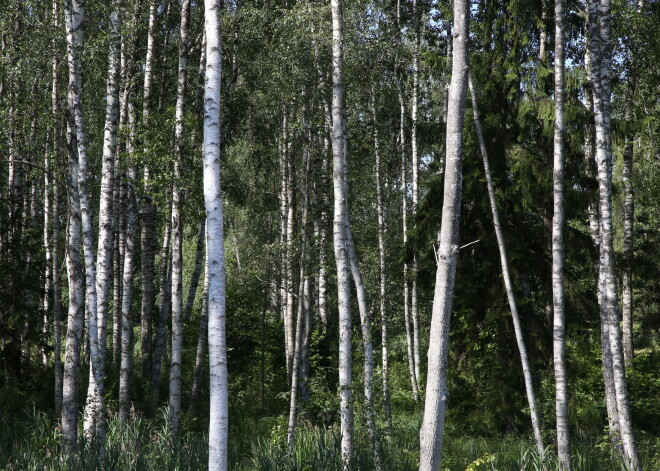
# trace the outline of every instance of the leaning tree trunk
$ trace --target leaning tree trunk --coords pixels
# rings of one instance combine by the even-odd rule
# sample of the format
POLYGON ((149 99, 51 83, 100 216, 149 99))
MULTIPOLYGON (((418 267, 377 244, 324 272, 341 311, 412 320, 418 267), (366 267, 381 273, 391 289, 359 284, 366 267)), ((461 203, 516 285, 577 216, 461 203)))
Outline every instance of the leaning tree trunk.
POLYGON ((228 450, 228 384, 225 319, 226 315, 225 300, 225 265, 224 250, 223 205, 220 181, 221 136, 220 131, 221 85, 221 67, 222 63, 220 25, 221 2, 217 0, 205 0, 206 68, 205 80, 203 161, 204 165, 204 193, 207 221, 207 267, 209 283, 208 294, 208 327, 209 349, 210 385, 209 471, 226 471, 228 450))
POLYGON ((97 252, 97 274, 96 285, 98 300, 97 310, 98 325, 100 382, 96 382, 91 370, 87 398, 84 427, 86 436, 91 439, 95 434, 101 442, 105 435, 105 422, 103 417, 104 371, 107 331, 106 320, 109 309, 110 284, 112 280, 112 263, 114 230, 113 223, 113 207, 114 172, 117 144, 117 134, 119 91, 119 71, 121 24, 121 2, 114 0, 110 20, 111 28, 109 42, 108 67, 102 169, 101 192, 99 215, 99 238, 97 252))
POLYGON ((167 323, 170 312, 171 304, 171 273, 172 269, 171 258, 171 227, 170 223, 166 223, 161 252, 160 283, 159 298, 160 302, 158 324, 156 330, 151 377, 152 389, 152 401, 154 406, 158 403, 161 375, 161 367, 166 346, 167 328, 167 323))
POLYGON ((555 378, 555 403, 558 457, 562 471, 572 469, 570 455, 570 435, 568 411, 568 393, 565 354, 565 315, 563 266, 564 262, 564 243, 563 239, 564 223, 564 137, 565 130, 564 119, 564 70, 563 25, 564 15, 563 0, 555 0, 554 103, 554 130, 553 189, 552 252, 553 332, 553 362, 555 378))
POLYGON ((375 163, 376 195, 378 226, 379 272, 379 309, 381 321, 381 347, 382 379, 382 390, 386 424, 386 433, 389 437, 392 426, 392 419, 391 402, 389 386, 388 330, 388 320, 386 306, 386 290, 387 282, 386 277, 385 246, 385 236, 386 230, 385 213, 383 201, 381 178, 382 171, 376 101, 375 90, 372 87, 372 96, 373 132, 375 163))
POLYGON ((177 433, 179 428, 181 404, 181 368, 183 341, 183 307, 182 284, 183 262, 182 249, 183 227, 181 216, 182 190, 182 169, 184 154, 184 116, 187 80, 189 37, 190 0, 182 0, 181 13, 178 75, 177 88, 175 138, 176 150, 174 165, 174 182, 172 194, 172 332, 169 390, 169 418, 173 433, 177 433))
POLYGON ((454 0, 454 25, 452 71, 447 122, 447 143, 443 206, 439 245, 437 256, 438 262, 432 316, 428 357, 428 373, 424 414, 420 431, 420 471, 432 471, 439 468, 442 448, 442 440, 447 398, 446 380, 448 367, 448 350, 450 318, 459 247, 460 207, 461 200, 463 127, 468 77, 468 42, 469 4, 467 0, 454 0))
POLYGON ((600 216, 599 233, 599 291, 602 328, 609 340, 612 364, 611 370, 616 398, 617 417, 623 448, 626 465, 636 471, 641 469, 636 443, 633 433, 621 338, 621 332, 618 308, 617 283, 614 262, 612 219, 612 169, 611 106, 611 71, 610 0, 601 0, 598 6, 596 0, 590 0, 589 7, 590 36, 592 57, 591 59, 594 94, 597 175, 599 186, 599 212, 600 216))
POLYGON ((531 371, 526 348, 523 336, 523 332, 515 299, 503 231, 501 226, 489 160, 481 127, 476 96, 471 74, 468 75, 475 126, 483 162, 494 227, 499 249, 501 266, 506 293, 512 316, 515 334, 521 360, 529 408, 537 450, 540 456, 544 455, 545 449, 543 445, 540 427, 540 422, 537 411, 531 371))
POLYGON ((348 240, 347 232, 349 227, 346 149, 346 125, 344 95, 343 62, 342 0, 331 0, 333 34, 332 39, 332 52, 333 56, 332 69, 332 134, 334 209, 333 232, 334 248, 337 271, 338 306, 339 316, 339 382, 342 470, 350 471, 353 448, 352 368, 352 325, 350 301, 350 264, 347 246, 348 240))

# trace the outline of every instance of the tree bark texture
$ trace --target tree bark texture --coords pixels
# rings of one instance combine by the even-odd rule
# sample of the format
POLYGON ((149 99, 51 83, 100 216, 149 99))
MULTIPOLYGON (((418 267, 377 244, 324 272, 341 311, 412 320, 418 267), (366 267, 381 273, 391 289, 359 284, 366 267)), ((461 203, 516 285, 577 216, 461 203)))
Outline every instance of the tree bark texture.
POLYGON ((204 131, 203 152, 204 174, 204 194, 207 219, 207 267, 209 283, 208 294, 208 326, 210 383, 209 471, 227 471, 228 443, 228 382, 225 319, 226 315, 225 298, 225 261, 224 250, 223 205, 220 180, 221 139, 220 130, 221 88, 221 75, 222 57, 220 27, 221 1, 217 0, 205 0, 206 57, 204 131))
POLYGON ((446 161, 440 242, 437 256, 438 264, 433 305, 428 358, 428 372, 424 413, 420 433, 420 471, 432 471, 439 468, 442 448, 442 439, 448 393, 446 383, 448 364, 449 330, 452 301, 459 247, 460 205, 461 200, 463 127, 468 77, 468 65, 469 3, 465 0, 454 0, 454 25, 452 71, 447 122, 446 161))

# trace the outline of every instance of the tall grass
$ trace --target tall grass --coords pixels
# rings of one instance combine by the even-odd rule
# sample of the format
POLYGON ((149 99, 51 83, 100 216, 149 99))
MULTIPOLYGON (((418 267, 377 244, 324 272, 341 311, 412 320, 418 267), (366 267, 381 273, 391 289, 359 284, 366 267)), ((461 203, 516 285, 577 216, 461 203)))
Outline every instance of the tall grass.
MULTIPOLYGON (((15 471, 125 471, 194 471, 207 469, 207 435, 201 432, 185 432, 174 436, 168 425, 167 409, 161 409, 157 420, 151 421, 136 416, 128 424, 120 424, 117 416, 110 416, 104 457, 100 456, 94 444, 81 442, 79 459, 70 463, 64 458, 59 431, 46 414, 33 412, 23 426, 16 427, 12 437, 3 437, 0 453, 0 470, 15 471)), ((230 470, 235 471, 341 471, 340 434, 337 426, 322 428, 301 424, 297 430, 294 451, 290 454, 287 449, 285 418, 268 418, 258 419, 235 416, 230 447, 230 470)), ((559 469, 555 454, 548 447, 542 460, 531 440, 521 437, 465 437, 449 425, 444 441, 441 471, 554 471, 559 469)), ((417 420, 412 416, 396 420, 390 437, 381 436, 381 451, 387 471, 412 471, 417 469, 419 460, 417 420)), ((576 471, 625 470, 601 440, 580 437, 573 442, 573 464, 576 471)), ((353 469, 361 471, 373 470, 373 462, 366 433, 363 427, 358 427, 355 434, 355 452, 353 458, 353 469)), ((660 469, 660 438, 645 436, 639 441, 645 469, 660 469)))

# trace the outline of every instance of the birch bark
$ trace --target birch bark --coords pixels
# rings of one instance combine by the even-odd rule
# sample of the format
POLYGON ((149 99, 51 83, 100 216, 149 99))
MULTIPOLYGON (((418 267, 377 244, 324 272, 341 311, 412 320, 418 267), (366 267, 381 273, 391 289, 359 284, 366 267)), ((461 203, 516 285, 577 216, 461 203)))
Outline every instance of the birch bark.
POLYGON ((225 269, 223 215, 223 205, 220 178, 221 143, 220 126, 222 53, 220 27, 221 1, 217 0, 205 0, 206 64, 203 158, 204 164, 204 193, 207 221, 207 266, 209 282, 208 295, 208 321, 210 384, 209 471, 227 471, 228 435, 228 384, 225 319, 226 315, 225 300, 225 269))
MULTIPOLYGON (((610 29, 610 0, 589 0, 589 14, 591 49, 591 58, 594 95, 597 176, 599 185, 599 212, 600 216, 599 233, 599 291, 603 338, 608 337, 612 363, 611 369, 616 399, 616 412, 623 449, 623 456, 627 466, 636 471, 641 469, 636 442, 633 434, 622 347, 620 322, 618 309, 617 284, 614 262, 612 219, 612 148, 610 107, 611 109, 611 87, 612 59, 610 29)), ((603 343, 603 358, 605 363, 607 345, 603 343)))
POLYGON ((564 32, 564 13, 563 0, 555 0, 554 93, 554 118, 553 199, 552 245, 552 281, 553 303, 553 360, 555 379, 555 404, 558 456, 561 470, 572 470, 570 455, 570 435, 568 411, 568 391, 565 354, 565 316, 563 267, 564 261, 564 243, 563 239, 564 225, 564 138, 565 131, 564 118, 564 32))
POLYGON ((181 7, 181 21, 179 31, 180 41, 177 89, 175 138, 176 148, 174 166, 174 183, 172 193, 172 327, 172 334, 169 391, 170 424, 174 433, 178 432, 180 420, 181 398, 181 367, 183 340, 183 316, 182 273, 183 265, 182 248, 183 226, 181 218, 182 180, 182 169, 184 154, 184 115, 186 95, 188 61, 190 0, 183 0, 181 7))
POLYGON ((447 141, 444 193, 436 278, 428 356, 428 373, 424 413, 420 433, 420 471, 431 471, 439 468, 442 448, 442 439, 448 393, 446 385, 450 317, 459 246, 460 208, 462 175, 462 144, 464 115, 468 77, 468 64, 469 4, 467 0, 454 0, 454 25, 452 71, 447 122, 447 141))
POLYGON ((343 57, 342 0, 331 0, 332 24, 333 33, 332 38, 332 138, 334 206, 333 234, 334 248, 337 271, 338 304, 339 316, 339 380, 342 471, 350 471, 353 448, 352 368, 352 328, 350 298, 350 268, 347 233, 349 228, 346 148, 346 126, 344 96, 343 57))
POLYGON ((105 422, 103 418, 104 370, 107 331, 106 326, 106 319, 109 309, 110 284, 112 279, 112 262, 114 229, 113 224, 113 207, 114 172, 117 144, 117 128, 119 108, 119 72, 121 25, 121 1, 114 0, 110 17, 110 26, 108 64, 108 74, 106 84, 106 101, 102 166, 101 194, 99 209, 99 236, 97 252, 97 272, 96 287, 98 299, 97 313, 99 346, 98 350, 100 374, 101 381, 97 383, 90 368, 90 380, 87 395, 84 429, 86 434, 90 439, 95 434, 101 441, 105 435, 105 422))

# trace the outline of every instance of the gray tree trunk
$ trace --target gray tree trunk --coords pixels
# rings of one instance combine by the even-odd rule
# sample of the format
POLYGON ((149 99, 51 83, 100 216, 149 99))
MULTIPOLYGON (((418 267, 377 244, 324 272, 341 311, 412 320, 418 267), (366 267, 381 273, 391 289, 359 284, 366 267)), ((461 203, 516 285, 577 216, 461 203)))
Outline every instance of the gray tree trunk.
POLYGON ((572 470, 570 455, 570 433, 568 411, 568 391, 565 352, 565 315, 563 266, 564 262, 564 245, 563 236, 565 220, 564 213, 564 136, 565 132, 564 117, 564 37, 564 11, 563 0, 555 0, 554 95, 554 127, 553 192, 552 253, 553 328, 553 360, 555 379, 555 404, 558 456, 561 470, 572 470))
POLYGON ((152 387, 153 405, 155 406, 158 402, 161 374, 161 367, 166 346, 167 328, 167 322, 170 314, 171 306, 171 280, 172 276, 171 249, 171 227, 170 222, 166 223, 161 251, 160 283, 159 296, 160 303, 159 310, 159 315, 154 346, 152 375, 151 379, 152 387))
POLYGON ((220 0, 205 0, 206 68, 205 79, 203 160, 204 164, 204 193, 207 221, 207 267, 209 283, 208 292, 208 324, 210 383, 209 471, 226 471, 228 452, 228 384, 225 319, 225 269, 223 215, 223 205, 220 180, 221 139, 220 130, 221 88, 221 67, 222 63, 220 25, 221 4, 220 0))
POLYGON ((437 259, 438 265, 433 306, 428 356, 428 373, 424 413, 420 433, 420 471, 432 471, 439 469, 442 447, 442 440, 448 391, 446 385, 450 317, 459 246, 460 208, 461 199, 463 128, 468 72, 469 3, 465 0, 454 0, 454 25, 452 71, 447 122, 446 161, 442 221, 437 259))
POLYGON ((205 246, 206 232, 205 234, 206 223, 205 218, 201 218, 199 223, 198 230, 196 248, 195 267, 192 274, 184 309, 184 320, 186 321, 190 320, 199 282, 200 276, 203 268, 205 253, 205 246))
POLYGON ((208 271, 205 267, 204 272, 204 285, 201 314, 200 315, 198 330, 198 341, 196 349, 195 364, 189 411, 192 416, 196 416, 197 412, 197 408, 199 401, 203 379, 203 370, 205 363, 206 351, 206 347, 208 339, 208 292, 209 286, 208 271))

